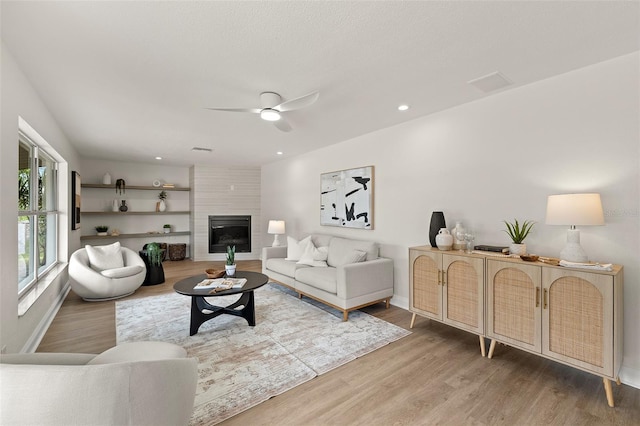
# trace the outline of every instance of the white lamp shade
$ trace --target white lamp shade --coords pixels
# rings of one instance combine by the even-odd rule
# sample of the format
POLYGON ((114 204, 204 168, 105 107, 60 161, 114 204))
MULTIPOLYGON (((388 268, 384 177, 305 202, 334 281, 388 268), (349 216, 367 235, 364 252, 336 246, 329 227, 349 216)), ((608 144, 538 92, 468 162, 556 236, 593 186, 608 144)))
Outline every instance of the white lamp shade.
POLYGON ((596 193, 587 193, 585 194, 572 194, 550 195, 548 198, 546 214, 546 224, 551 225, 604 225, 604 215, 600 195, 596 193))
POLYGON ((280 235, 285 233, 285 222, 281 220, 270 220, 269 223, 267 232, 270 234, 280 235))

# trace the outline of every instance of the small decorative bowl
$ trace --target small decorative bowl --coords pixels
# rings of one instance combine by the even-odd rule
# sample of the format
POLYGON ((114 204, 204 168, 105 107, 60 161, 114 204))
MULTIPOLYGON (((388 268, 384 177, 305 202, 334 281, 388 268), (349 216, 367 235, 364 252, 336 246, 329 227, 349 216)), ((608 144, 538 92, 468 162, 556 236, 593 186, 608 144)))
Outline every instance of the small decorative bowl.
POLYGON ((216 278, 220 278, 224 276, 225 274, 225 270, 207 269, 205 271, 207 278, 212 279, 216 278))
POLYGON ((525 261, 532 262, 534 262, 538 260, 539 258, 539 256, 534 254, 530 254, 526 255, 521 255, 520 258, 525 261))

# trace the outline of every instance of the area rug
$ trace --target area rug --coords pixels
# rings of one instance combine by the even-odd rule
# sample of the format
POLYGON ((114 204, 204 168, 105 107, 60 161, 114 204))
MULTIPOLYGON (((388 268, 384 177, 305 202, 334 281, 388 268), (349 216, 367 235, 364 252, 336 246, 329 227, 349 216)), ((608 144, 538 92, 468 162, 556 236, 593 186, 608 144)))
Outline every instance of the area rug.
MULTIPOLYGON (((192 425, 211 425, 222 421, 307 381, 405 336, 411 332, 359 311, 350 313, 348 322, 343 322, 341 312, 317 303, 299 299, 288 289, 272 283, 255 290, 256 326, 251 328, 243 318, 227 315, 222 315, 202 325, 196 335, 189 336, 190 297, 174 293, 141 299, 118 301, 116 305, 117 343, 145 340, 163 341, 178 344, 186 349, 189 356, 197 358, 199 376, 193 415, 191 421, 192 425)), ((223 306, 233 303, 239 296, 209 298, 211 304, 223 306)))

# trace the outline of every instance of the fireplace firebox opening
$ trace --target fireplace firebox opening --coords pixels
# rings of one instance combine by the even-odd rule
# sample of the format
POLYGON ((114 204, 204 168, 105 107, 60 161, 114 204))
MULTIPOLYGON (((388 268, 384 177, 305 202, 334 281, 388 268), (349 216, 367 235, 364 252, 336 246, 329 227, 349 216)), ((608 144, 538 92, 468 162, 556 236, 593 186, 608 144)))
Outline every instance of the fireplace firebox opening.
POLYGON ((236 253, 251 252, 251 216, 241 215, 236 215, 232 216, 209 216, 209 253, 226 253, 226 246, 236 246, 236 253))

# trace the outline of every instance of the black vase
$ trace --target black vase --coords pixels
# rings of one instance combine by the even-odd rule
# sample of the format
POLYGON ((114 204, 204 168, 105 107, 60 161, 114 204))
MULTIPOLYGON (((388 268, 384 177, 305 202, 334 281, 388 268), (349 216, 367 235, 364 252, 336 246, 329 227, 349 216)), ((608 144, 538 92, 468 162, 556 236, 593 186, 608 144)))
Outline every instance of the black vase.
POLYGON ((441 228, 446 228, 446 224, 445 219, 443 212, 439 211, 434 211, 431 216, 429 231, 429 240, 432 247, 437 247, 436 242, 436 237, 438 233, 441 228))

